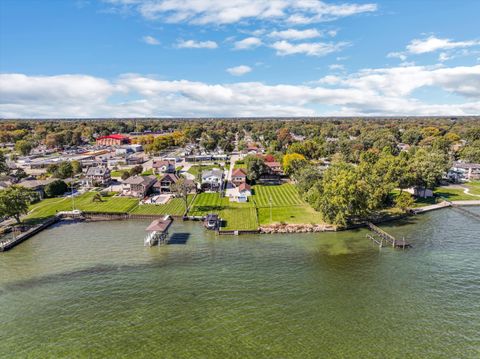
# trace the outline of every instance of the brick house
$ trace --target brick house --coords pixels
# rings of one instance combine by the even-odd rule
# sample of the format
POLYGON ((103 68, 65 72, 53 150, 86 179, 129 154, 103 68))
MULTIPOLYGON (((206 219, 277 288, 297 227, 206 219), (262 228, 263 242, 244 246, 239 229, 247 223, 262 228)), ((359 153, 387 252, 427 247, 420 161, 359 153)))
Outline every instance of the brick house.
POLYGON ((129 196, 137 197, 142 198, 146 196, 152 188, 155 183, 157 182, 157 178, 154 176, 140 176, 136 175, 138 176, 133 176, 126 179, 123 183, 123 194, 129 196))
POLYGON ((233 169, 231 181, 235 186, 236 187, 240 186, 242 184, 246 183, 246 178, 247 176, 245 170, 241 168, 233 169))

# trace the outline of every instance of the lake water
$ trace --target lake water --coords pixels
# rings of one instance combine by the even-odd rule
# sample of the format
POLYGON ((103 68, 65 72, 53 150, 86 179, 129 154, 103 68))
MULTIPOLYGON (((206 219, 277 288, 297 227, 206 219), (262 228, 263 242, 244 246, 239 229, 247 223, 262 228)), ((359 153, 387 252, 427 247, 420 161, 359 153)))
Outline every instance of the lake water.
MULTIPOLYGON (((0 358, 7 358, 154 358, 480 358, 480 223, 449 208, 412 218, 407 222, 381 226, 398 237, 404 236, 415 246, 409 250, 379 249, 365 238, 366 230, 332 233, 287 235, 218 236, 204 230, 199 223, 175 223, 171 245, 149 248, 143 246, 144 229, 150 221, 81 223, 56 225, 8 252, 0 255, 0 358)), ((469 208, 479 213, 479 208, 469 208)))

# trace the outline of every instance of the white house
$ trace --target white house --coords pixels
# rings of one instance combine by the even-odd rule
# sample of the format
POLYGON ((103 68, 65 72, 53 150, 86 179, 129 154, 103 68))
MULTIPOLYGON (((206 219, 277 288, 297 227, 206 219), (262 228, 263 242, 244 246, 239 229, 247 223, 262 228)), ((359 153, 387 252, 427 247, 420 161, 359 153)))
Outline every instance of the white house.
POLYGON ((224 172, 218 168, 214 168, 214 169, 202 172, 202 182, 201 184, 203 189, 209 190, 216 191, 220 189, 222 185, 224 177, 224 172))

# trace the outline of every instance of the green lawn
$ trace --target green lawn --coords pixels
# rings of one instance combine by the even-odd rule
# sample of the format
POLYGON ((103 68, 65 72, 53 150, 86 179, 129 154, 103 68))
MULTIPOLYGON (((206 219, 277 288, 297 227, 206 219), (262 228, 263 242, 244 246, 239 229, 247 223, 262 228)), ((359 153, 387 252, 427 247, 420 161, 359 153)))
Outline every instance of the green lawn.
POLYGON ((469 195, 464 193, 462 189, 451 188, 443 187, 439 187, 434 191, 434 195, 442 197, 450 201, 463 200, 474 200, 478 199, 478 197, 469 195))
MULTIPOLYGON (((95 192, 88 192, 75 198, 75 208, 83 211, 90 212, 117 213, 125 213, 130 211, 138 204, 138 200, 133 198, 108 196, 106 197, 102 197, 103 202, 92 202, 92 198, 95 196, 95 192)), ((41 220, 53 216, 59 211, 67 211, 72 209, 72 198, 49 198, 30 206, 30 212, 26 217, 26 221, 32 221, 41 220)))
POLYGON ((469 189, 470 193, 478 195, 480 195, 480 181, 473 181, 466 184, 466 185, 469 189))
POLYGON ((306 204, 300 197, 296 188, 291 184, 283 184, 275 186, 270 186, 256 185, 252 187, 254 192, 251 198, 255 203, 258 208, 266 207, 270 207, 270 198, 272 202, 272 207, 285 207, 299 205, 304 205, 306 204))
POLYGON ((261 225, 266 225, 276 223, 306 224, 316 224, 323 223, 321 215, 308 205, 297 205, 299 206, 277 207, 272 207, 271 211, 270 213, 270 208, 263 207, 258 209, 258 220, 261 225))
POLYGON ((189 215, 194 216, 203 216, 209 213, 218 213, 223 209, 229 206, 229 199, 225 197, 221 198, 219 193, 199 193, 196 197, 193 203, 189 212, 189 215))
POLYGON ((241 161, 237 161, 236 163, 235 161, 234 168, 234 169, 241 168, 246 169, 246 167, 247 167, 245 163, 241 161))
POLYGON ((187 172, 193 175, 197 178, 198 175, 204 171, 209 170, 214 168, 218 168, 223 170, 223 167, 218 165, 193 165, 187 172))
POLYGON ((210 213, 218 214, 224 221, 222 230, 256 230, 258 227, 258 221, 255 207, 252 202, 242 203, 232 202, 226 197, 221 198, 218 193, 202 193, 197 195, 193 203, 189 212, 189 215, 194 216, 204 216, 210 213))
POLYGON ((223 221, 221 230, 257 230, 259 226, 255 207, 251 207, 244 206, 246 207, 229 207, 221 210, 219 214, 223 221))
POLYGON ((129 170, 116 170, 111 172, 111 177, 116 177, 121 178, 121 176, 122 176, 124 172, 129 172, 129 170))
MULTIPOLYGON (((184 214, 185 210, 185 204, 183 198, 172 198, 168 203, 156 205, 152 204, 146 204, 140 205, 134 208, 130 213, 134 214, 157 215, 163 215, 167 214, 175 216, 180 216, 184 214)), ((189 195, 188 200, 189 204, 192 200, 194 195, 189 195)))

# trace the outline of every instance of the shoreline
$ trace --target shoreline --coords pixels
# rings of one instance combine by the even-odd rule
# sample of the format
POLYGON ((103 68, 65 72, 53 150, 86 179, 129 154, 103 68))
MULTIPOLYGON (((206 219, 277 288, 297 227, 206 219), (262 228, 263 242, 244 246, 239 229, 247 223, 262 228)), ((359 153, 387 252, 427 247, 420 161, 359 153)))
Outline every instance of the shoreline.
MULTIPOLYGON (((54 223, 77 221, 91 222, 106 221, 138 220, 145 219, 153 219, 158 218, 158 215, 134 215, 127 213, 90 213, 86 212, 78 216, 69 217, 62 214, 58 214, 45 220, 41 223, 33 226, 27 231, 22 234, 14 241, 7 241, 1 245, 0 252, 5 252, 13 248, 17 245, 30 238, 47 228, 54 223)), ((257 230, 227 230, 223 231, 219 230, 215 231, 218 235, 272 234, 316 233, 346 231, 366 227, 366 223, 360 223, 342 227, 326 224, 297 224, 277 223, 269 225, 259 226, 257 230)), ((376 224, 397 221, 412 216, 446 208, 450 208, 466 206, 480 206, 480 200, 472 200, 470 201, 447 201, 434 205, 411 209, 409 213, 405 213, 393 216, 387 216, 375 219, 370 219, 371 222, 376 224)), ((170 216, 177 220, 190 221, 190 219, 180 216, 170 216)))

